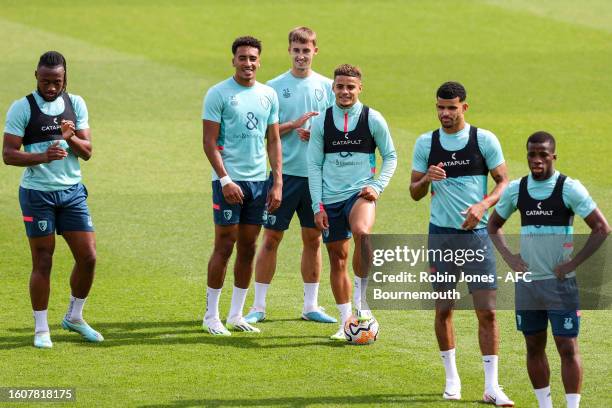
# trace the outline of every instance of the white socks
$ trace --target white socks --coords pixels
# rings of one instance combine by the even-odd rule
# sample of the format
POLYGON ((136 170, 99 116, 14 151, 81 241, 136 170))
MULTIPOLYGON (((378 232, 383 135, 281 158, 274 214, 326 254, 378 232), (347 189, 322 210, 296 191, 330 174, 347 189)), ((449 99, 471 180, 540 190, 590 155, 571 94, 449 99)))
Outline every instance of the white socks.
POLYGON ((440 355, 442 359, 445 370, 446 380, 446 388, 459 388, 460 390, 461 383, 457 369, 455 355, 455 348, 445 351, 440 351, 440 355))
POLYGON ((209 321, 213 319, 219 320, 219 301, 222 288, 216 289, 211 288, 207 286, 206 301, 206 312, 204 318, 205 321, 209 321))
POLYGON ((48 326, 47 315, 47 310, 44 310, 40 311, 33 311, 33 316, 35 320, 35 334, 46 332, 50 331, 48 326))
POLYGON ((538 402, 538 407, 541 408, 553 408, 551 395, 550 386, 549 386, 542 388, 538 389, 534 389, 535 394, 538 402))
POLYGON ((482 356, 485 378, 485 390, 494 390, 499 386, 498 381, 498 355, 486 355, 482 356))
POLYGON ((315 283, 304 283, 304 303, 303 312, 307 313, 318 310, 318 296, 319 282, 315 283))
POLYGON ((242 317, 242 312, 246 298, 247 294, 248 288, 245 289, 234 286, 232 294, 231 306, 230 311, 228 315, 228 320, 242 317))
POLYGON ((579 408, 580 401, 581 395, 579 394, 566 394, 566 396, 567 408, 579 408))
POLYGON ((82 314, 84 305, 86 298, 81 299, 75 297, 71 295, 70 297, 70 301, 68 309, 64 317, 71 322, 78 322, 83 320, 82 314))
POLYGON ((255 282, 254 285, 255 295, 253 303, 253 307, 259 311, 265 311, 266 305, 266 299, 267 291, 270 285, 270 284, 261 283, 255 282))
POLYGON ((349 319, 352 313, 352 306, 351 302, 347 302, 349 303, 341 304, 336 304, 340 314, 341 326, 342 327, 344 327, 345 322, 349 319))
POLYGON ((354 280, 353 298, 355 306, 357 310, 370 310, 366 300, 366 293, 368 278, 362 278, 355 275, 354 280))
MULTIPOLYGON (((537 399, 539 408, 553 408, 550 386, 538 389, 533 389, 537 399)), ((566 394, 566 398, 567 408, 579 408, 581 396, 580 394, 566 394)))

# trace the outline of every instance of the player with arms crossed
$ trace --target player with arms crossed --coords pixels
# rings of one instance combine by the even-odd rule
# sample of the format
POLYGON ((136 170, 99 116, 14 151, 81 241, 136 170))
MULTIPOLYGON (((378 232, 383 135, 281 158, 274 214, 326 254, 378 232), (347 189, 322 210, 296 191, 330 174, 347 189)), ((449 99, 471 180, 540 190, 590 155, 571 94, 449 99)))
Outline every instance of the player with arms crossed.
MULTIPOLYGON (((331 267, 331 287, 340 313, 341 323, 339 330, 331 336, 332 340, 345 340, 343 325, 352 315, 351 294, 351 284, 348 273, 349 239, 353 236, 355 243, 353 269, 358 280, 367 281, 367 260, 367 254, 362 254, 362 241, 372 230, 375 220, 375 203, 391 179, 397 164, 397 156, 387 124, 382 115, 359 101, 359 95, 362 91, 361 70, 357 67, 346 64, 338 67, 334 72, 333 89, 336 103, 313 121, 308 151, 308 164, 309 184, 316 227, 323 231, 323 240, 327 246, 331 267), (376 170, 375 148, 380 152, 383 161, 379 178, 374 178, 376 170)), ((367 319, 372 315, 360 298, 361 291, 355 287, 357 315, 362 319, 367 319)))
MULTIPOLYGON (((487 210, 496 203, 508 182, 506 166, 499 141, 492 132, 474 127, 465 122, 464 114, 468 107, 465 88, 457 82, 445 82, 437 91, 436 109, 442 128, 420 135, 415 144, 410 190, 411 197, 417 201, 425 197, 431 187, 431 212, 429 228, 429 249, 474 249, 487 248, 484 262, 468 262, 462 266, 464 273, 473 275, 496 276, 495 256, 486 229, 488 215, 487 210), (487 196, 487 178, 490 172, 496 184, 491 193, 487 196)), ((472 296, 479 325, 478 332, 485 374, 485 387, 483 400, 501 406, 513 406, 513 402, 505 395, 498 383, 498 353, 499 335, 494 305, 496 297, 496 282, 470 282, 468 286, 472 296)), ((454 302, 445 300, 436 300, 435 331, 446 374, 445 399, 457 400, 461 398, 461 384, 455 361, 455 337, 452 319, 454 302)), ((457 275, 460 269, 451 262, 430 261, 432 273, 447 273, 457 275)), ((453 290, 456 283, 434 283, 434 290, 439 291, 453 290)))
POLYGON ((512 181, 504 192, 488 223, 488 229, 494 243, 506 262, 515 272, 531 272, 530 281, 517 283, 515 292, 517 303, 516 317, 517 327, 524 334, 527 351, 527 369, 540 408, 551 408, 550 373, 546 352, 548 319, 550 321, 555 343, 561 359, 561 373, 566 395, 567 408, 579 407, 582 378, 582 369, 577 340, 580 322, 576 276, 575 269, 599 248, 611 230, 605 218, 581 183, 556 171, 554 165, 556 160, 555 139, 548 132, 538 131, 527 139, 527 157, 530 174, 520 179, 512 181), (521 245, 519 254, 513 254, 506 244, 502 228, 506 221, 517 209, 521 214, 521 245), (584 247, 570 260, 567 247, 571 253, 574 214, 580 215, 591 229, 591 233, 584 247))
MULTIPOLYGON (((333 104, 334 96, 331 88, 332 80, 312 71, 312 61, 318 50, 316 43, 316 33, 307 27, 297 27, 289 33, 289 54, 292 60, 292 69, 266 83, 276 91, 279 101, 280 132, 283 156, 283 199, 280 208, 273 214, 268 215, 264 228, 263 242, 258 253, 255 268, 255 292, 254 303, 245 319, 250 324, 266 319, 266 295, 276 269, 278 247, 283 237, 284 231, 288 229, 293 216, 296 212, 300 221, 303 246, 301 260, 301 273, 304 284, 304 303, 301 317, 305 320, 329 323, 335 323, 336 319, 328 315, 318 305, 318 292, 321 269, 321 232, 316 228, 308 184, 308 174, 306 157, 310 132, 309 126, 310 119, 333 104)), ((269 185, 273 185, 273 178, 269 178, 269 185)))
POLYGON ((203 141, 205 153, 213 169, 212 193, 215 228, 214 249, 208 264, 207 289, 207 303, 203 326, 212 335, 230 335, 229 329, 247 332, 260 332, 244 320, 242 312, 252 273, 257 238, 264 220, 264 211, 274 212, 280 205, 282 192, 281 161, 281 147, 278 122, 278 99, 273 89, 256 81, 256 72, 260 65, 261 42, 253 37, 238 37, 232 44, 234 75, 210 88, 205 96, 203 110, 203 141), (226 329, 219 317, 219 300, 229 259, 235 244, 237 249, 237 255, 234 267, 234 288, 226 329), (266 147, 274 180, 266 195, 266 147))
POLYGON ((103 342, 103 336, 88 325, 83 319, 82 310, 93 282, 96 260, 96 250, 94 228, 86 201, 87 191, 81 180, 79 159, 88 160, 92 157, 91 133, 88 122, 88 110, 82 97, 66 93, 67 73, 65 57, 55 51, 49 51, 41 56, 36 70, 37 90, 13 103, 8 112, 4 131, 3 160, 8 165, 26 167, 19 187, 19 199, 32 256, 33 267, 30 280, 30 294, 35 322, 34 346, 40 348, 52 348, 47 318, 47 311, 50 291, 50 279, 56 232, 64 237, 74 257, 75 263, 70 280, 71 294, 68 310, 61 324, 64 329, 77 332, 90 342, 103 342))

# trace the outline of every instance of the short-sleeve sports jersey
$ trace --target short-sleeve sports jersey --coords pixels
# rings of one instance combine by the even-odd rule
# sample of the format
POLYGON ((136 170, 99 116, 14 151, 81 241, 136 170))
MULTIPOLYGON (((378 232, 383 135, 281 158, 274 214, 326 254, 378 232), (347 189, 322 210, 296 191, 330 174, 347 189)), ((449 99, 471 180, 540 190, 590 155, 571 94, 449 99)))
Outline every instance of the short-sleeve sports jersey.
MULTIPOLYGON (((573 231, 573 225, 560 226, 540 225, 526 225, 521 227, 521 255, 527 262, 535 280, 556 278, 552 270, 565 256, 564 252, 571 252, 572 248, 570 244, 573 231), (566 250, 557 251, 546 247, 555 246, 562 248, 566 243, 566 250), (525 241, 534 236, 539 241, 533 244, 525 241), (537 235, 547 235, 538 239, 537 235)), ((586 189, 579 181, 567 177, 563 185, 562 198, 564 206, 583 218, 587 217, 597 206, 586 189)), ((518 208, 518 203, 520 187, 520 179, 512 181, 504 191, 494 210, 503 218, 508 219, 518 208)), ((534 180, 531 174, 527 177, 527 192, 532 200, 546 200, 552 194, 560 174, 556 171, 548 180, 534 180)))
MULTIPOLYGON (((77 155, 73 152, 66 141, 62 139, 58 145, 67 151, 68 155, 63 159, 28 167, 24 171, 20 184, 22 188, 44 191, 57 191, 66 189, 80 182, 81 178, 80 166, 77 155)), ((24 137, 32 115, 30 104, 26 96, 13 102, 7 113, 4 132, 15 136, 24 137)), ((58 122, 66 108, 64 99, 61 95, 53 101, 45 101, 36 91, 32 92, 34 102, 42 114, 51 117, 58 122)), ((68 99, 71 103, 76 119, 75 126, 77 130, 89 129, 88 112, 84 99, 77 95, 68 94, 68 99)), ((36 143, 24 144, 24 151, 31 153, 41 153, 47 150, 49 146, 58 140, 44 140, 36 143)), ((61 134, 59 127, 55 131, 61 134)), ((53 122, 55 127, 60 124, 53 122)))
MULTIPOLYGON (((276 93, 271 87, 257 82, 251 87, 241 86, 232 76, 209 89, 204 99, 202 119, 220 123, 220 131, 217 143, 226 171, 233 180, 242 181, 266 181, 266 158, 265 139, 268 126, 278 122, 278 99, 276 93)), ((218 176, 213 170, 213 180, 217 180, 218 176)))
POLYGON ((317 214, 320 210, 320 204, 330 204, 346 200, 366 186, 370 186, 380 194, 388 184, 395 170, 397 163, 397 156, 387 124, 381 114, 373 109, 368 108, 367 119, 362 117, 364 106, 360 101, 348 109, 342 109, 335 104, 327 110, 331 112, 329 125, 342 135, 341 140, 330 141, 331 135, 325 135, 325 128, 327 111, 313 119, 308 150, 309 188, 311 194, 313 211, 317 214), (379 177, 375 178, 376 166, 376 157, 373 149, 367 153, 348 146, 353 142, 360 142, 360 140, 351 140, 351 133, 357 130, 361 120, 365 128, 367 121, 367 129, 363 129, 373 141, 373 147, 378 149, 383 161, 379 177), (341 147, 332 152, 325 152, 329 142, 347 146, 345 152, 341 147))
MULTIPOLYGON (((469 176, 449 177, 440 181, 432 181, 431 188, 432 196, 430 222, 436 226, 449 228, 460 229, 465 219, 463 212, 472 205, 481 201, 487 195, 487 175, 470 175, 469 176)), ((490 131, 478 128, 476 134, 478 149, 484 158, 486 166, 489 170, 494 169, 505 162, 500 143, 496 136, 490 131)), ((428 167, 428 162, 431 151, 433 130, 422 135, 417 139, 413 155, 413 170, 422 173, 427 173, 428 167)), ((468 143, 471 126, 467 122, 464 128, 455 134, 446 134, 442 128, 439 129, 439 140, 442 148, 447 151, 459 151, 465 148, 468 143)), ((488 213, 485 214, 476 228, 485 228, 488 220, 488 213)))
MULTIPOLYGON (((314 72, 304 78, 295 77, 290 70, 267 82, 276 92, 279 100, 279 122, 283 123, 297 119, 305 113, 313 111, 322 112, 334 103, 335 99, 332 89, 332 80, 314 72)), ((308 141, 301 141, 295 129, 281 136, 283 159, 283 174, 302 177, 308 177, 307 156, 308 141)), ((308 128, 311 123, 306 123, 304 127, 308 128)))

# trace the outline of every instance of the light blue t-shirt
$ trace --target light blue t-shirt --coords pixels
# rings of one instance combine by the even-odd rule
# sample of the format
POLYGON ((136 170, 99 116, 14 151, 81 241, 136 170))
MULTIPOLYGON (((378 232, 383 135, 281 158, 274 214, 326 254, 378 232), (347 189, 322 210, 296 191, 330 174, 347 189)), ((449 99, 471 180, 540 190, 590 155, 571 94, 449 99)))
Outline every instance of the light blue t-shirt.
MULTIPOLYGON (((439 181, 433 181, 431 187, 433 195, 431 199, 431 211, 430 222, 436 226, 448 228, 460 229, 465 220, 465 216, 461 213, 471 206, 483 200, 488 192, 487 187, 488 176, 474 175, 449 178, 439 181)), ((496 136, 490 131, 478 128, 477 135, 478 146, 488 169, 492 170, 505 162, 500 143, 496 136)), ((417 139, 413 155, 413 170, 422 173, 427 173, 433 130, 422 135, 417 139)), ((463 149, 469 141, 469 131, 471 126, 467 122, 464 128, 455 134, 448 134, 440 127, 440 142, 443 148, 448 151, 457 151, 463 149)), ((485 228, 488 220, 488 214, 486 212, 476 228, 485 228)))
MULTIPOLYGON (((276 93, 271 87, 257 82, 251 87, 241 86, 232 76, 209 89, 204 99, 202 119, 220 123, 220 131, 217 144, 227 173, 235 181, 266 181, 266 154, 265 139, 268 126, 278 122, 278 99, 276 93)), ((213 169, 213 180, 217 180, 218 176, 213 169)))
MULTIPOLYGON (((368 118, 369 128, 383 161, 379 177, 374 179, 376 168, 376 153, 363 153, 353 152, 348 155, 344 153, 324 153, 324 129, 325 113, 314 118, 311 129, 311 134, 308 149, 308 167, 309 187, 312 200, 312 208, 315 213, 320 212, 319 203, 329 204, 346 200, 366 186, 370 186, 380 194, 388 184, 397 166, 397 156, 391 136, 386 122, 380 113, 370 107, 368 118)), ((349 109, 343 109, 333 104, 333 120, 337 129, 344 130, 344 114, 348 113, 348 124, 347 128, 349 132, 356 128, 363 106, 362 102, 358 102, 349 109)))
MULTIPOLYGON (((335 97, 332 91, 332 80, 314 72, 304 78, 295 77, 290 71, 286 72, 266 83, 276 91, 279 101, 279 123, 283 123, 297 119, 305 113, 313 111, 322 112, 334 103, 335 97)), ((281 136, 283 157, 283 174, 302 177, 308 177, 307 156, 308 141, 301 141, 295 129, 281 136)), ((303 128, 308 128, 311 124, 307 122, 303 128)))
MULTIPOLYGON (((521 227, 521 256, 526 262, 534 280, 551 279, 556 277, 553 272, 554 267, 568 258, 573 249, 572 240, 573 226, 541 226, 529 225, 521 227)), ((564 205, 580 217, 585 218, 597 207, 595 203, 584 186, 577 180, 567 177, 564 183, 562 194, 564 205)), ((503 218, 507 219, 517 210, 517 206, 519 193, 520 179, 512 181, 504 191, 494 210, 503 218)), ((546 200, 552 193, 560 173, 556 171, 548 180, 534 180, 529 173, 527 184, 527 190, 531 198, 535 200, 546 200)), ((568 277, 575 276, 569 273, 568 277)))
MULTIPOLYGON (((63 159, 28 167, 24 171, 20 184, 22 188, 44 191, 55 191, 64 190, 82 181, 78 156, 74 153, 65 140, 61 140, 59 146, 67 151, 68 155, 63 159)), ((13 102, 7 113, 4 132, 16 136, 23 137, 31 115, 31 111, 28 99, 24 97, 13 102)), ((89 129, 88 112, 85 102, 80 96, 68 94, 70 100, 77 119, 75 126, 77 130, 89 129)), ((61 115, 65 108, 63 98, 59 97, 52 101, 46 101, 39 95, 37 91, 33 91, 34 98, 42 113, 51 116, 61 115)), ((24 151, 31 153, 40 153, 46 151, 50 145, 57 141, 45 141, 24 146, 24 151)))

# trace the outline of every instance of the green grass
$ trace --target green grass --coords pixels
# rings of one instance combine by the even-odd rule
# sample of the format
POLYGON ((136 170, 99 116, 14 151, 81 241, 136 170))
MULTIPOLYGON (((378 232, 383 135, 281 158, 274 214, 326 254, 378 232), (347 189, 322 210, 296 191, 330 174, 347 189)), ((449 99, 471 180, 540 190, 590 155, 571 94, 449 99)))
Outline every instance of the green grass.
MULTIPOLYGON (((378 312, 382 336, 375 346, 362 348, 339 346, 325 340, 334 328, 295 320, 300 314, 299 241, 296 225, 286 234, 269 300, 270 321, 261 324, 264 334, 255 337, 240 335, 221 340, 202 334, 199 323, 204 309, 205 271, 213 237, 210 190, 210 170, 201 148, 201 98, 208 87, 232 74, 229 47, 235 36, 250 33, 264 40, 263 64, 257 78, 264 81, 287 69, 286 34, 294 25, 311 25, 319 34, 320 51, 314 69, 327 75, 342 62, 358 63, 365 71, 363 101, 382 112, 389 122, 399 155, 399 168, 378 206, 376 233, 421 233, 427 229, 428 201, 412 203, 407 192, 414 138, 437 125, 432 94, 443 80, 458 79, 468 87, 470 107, 467 120, 498 134, 513 178, 526 173, 524 141, 531 132, 546 128, 558 138, 559 169, 583 182, 605 213, 612 214, 611 116, 609 68, 612 64, 612 7, 606 2, 563 2, 562 12, 550 13, 557 2, 545 1, 536 7, 524 2, 471 1, 441 2, 244 2, 229 4, 193 1, 111 1, 94 6, 84 1, 0 1, 1 109, 35 88, 33 71, 40 53, 56 48, 68 56, 69 90, 86 98, 95 145, 93 160, 83 164, 84 180, 90 192, 89 202, 98 232, 98 264, 96 281, 85 311, 88 319, 108 340, 95 347, 58 328, 69 294, 70 253, 63 243, 56 248, 49 314, 55 349, 44 352, 31 348, 32 322, 27 292, 30 258, 16 195, 22 169, 2 166, 0 182, 0 386, 76 386, 78 406, 290 406, 313 407, 346 406, 477 406, 482 390, 482 375, 473 312, 457 312, 458 364, 464 386, 462 403, 440 402, 443 374, 432 329, 433 312, 378 312)), ((586 312, 580 338, 585 368, 584 407, 608 406, 610 369, 610 311, 586 312)), ((513 312, 500 312, 501 336, 500 381, 519 406, 531 406, 535 403, 524 365, 524 341, 514 328, 513 312)), ((564 405, 557 353, 549 347, 554 404, 564 405)), ((320 302, 335 313, 325 268, 320 302)), ((228 278, 222 299, 222 311, 227 311, 232 280, 228 278)), ((577 221, 577 231, 586 232, 583 222, 577 221)), ((516 216, 509 227, 516 230, 516 216)))

